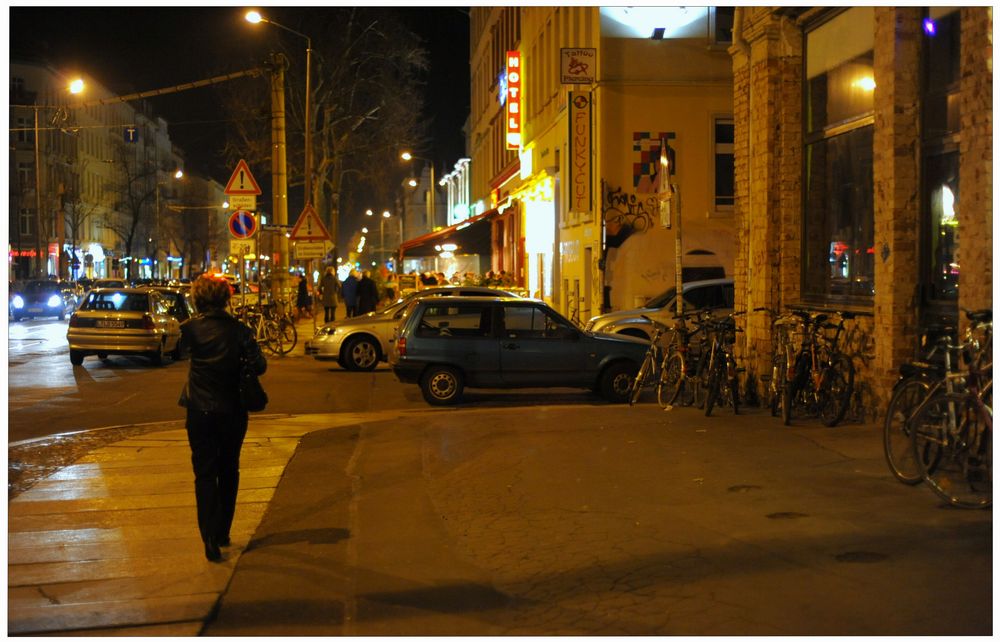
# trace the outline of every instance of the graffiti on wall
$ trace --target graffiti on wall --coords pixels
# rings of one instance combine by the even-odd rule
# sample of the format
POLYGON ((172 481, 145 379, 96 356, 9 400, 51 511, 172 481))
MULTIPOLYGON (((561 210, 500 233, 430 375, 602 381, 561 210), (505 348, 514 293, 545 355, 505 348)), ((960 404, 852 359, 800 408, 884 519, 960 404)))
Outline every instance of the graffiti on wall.
POLYGON ((601 210, 606 232, 606 247, 620 247, 623 242, 635 232, 644 232, 653 226, 654 216, 658 211, 658 197, 654 194, 641 199, 635 193, 625 193, 622 187, 612 189, 606 182, 602 181, 602 199, 601 210))

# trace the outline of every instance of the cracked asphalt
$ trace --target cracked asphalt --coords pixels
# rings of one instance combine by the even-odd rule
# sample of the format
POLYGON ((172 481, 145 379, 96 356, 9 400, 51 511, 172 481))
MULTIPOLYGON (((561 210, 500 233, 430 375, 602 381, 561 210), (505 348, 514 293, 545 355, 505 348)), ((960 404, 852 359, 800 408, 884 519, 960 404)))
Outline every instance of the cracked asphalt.
POLYGON ((852 424, 831 429, 807 422, 788 428, 761 412, 735 417, 723 410, 708 419, 690 408, 664 412, 653 404, 628 407, 591 404, 574 406, 444 410, 314 432, 302 438, 205 634, 223 635, 989 635, 992 631, 992 512, 945 508, 928 489, 899 485, 886 470, 877 427, 852 424))

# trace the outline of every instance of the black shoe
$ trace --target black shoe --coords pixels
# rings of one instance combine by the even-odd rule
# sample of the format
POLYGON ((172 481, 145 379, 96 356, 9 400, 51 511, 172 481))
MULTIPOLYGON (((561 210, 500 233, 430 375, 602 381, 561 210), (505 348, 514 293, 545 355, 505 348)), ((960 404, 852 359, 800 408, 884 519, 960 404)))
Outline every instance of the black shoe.
POLYGON ((207 559, 212 562, 218 562, 222 560, 222 555, 219 546, 215 541, 216 540, 209 538, 204 544, 205 555, 207 559))
POLYGON ((230 538, 227 534, 226 536, 220 536, 215 539, 215 541, 219 547, 228 547, 232 544, 230 538))

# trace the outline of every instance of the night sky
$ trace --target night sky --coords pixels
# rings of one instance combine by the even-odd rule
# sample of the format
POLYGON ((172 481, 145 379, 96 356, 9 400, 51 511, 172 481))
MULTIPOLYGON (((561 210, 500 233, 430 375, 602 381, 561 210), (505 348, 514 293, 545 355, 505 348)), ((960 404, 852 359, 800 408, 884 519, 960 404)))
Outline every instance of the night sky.
MULTIPOLYGON (((156 89, 255 67, 267 56, 266 31, 275 27, 249 25, 243 18, 247 5, 209 8, 189 7, 11 7, 9 27, 11 61, 28 58, 48 60, 56 68, 69 70, 76 68, 94 77, 118 94, 156 89)), ((432 67, 427 78, 426 114, 432 121, 433 155, 439 166, 449 170, 465 152, 461 129, 469 110, 468 34, 469 26, 466 8, 437 6, 417 9, 397 8, 413 31, 425 41, 432 67)), ((171 138, 186 152, 189 169, 225 183, 231 171, 212 152, 221 146, 223 127, 211 90, 198 90, 152 99, 153 109, 169 121, 171 138)), ((274 19, 291 26, 278 17, 296 9, 273 7, 274 19)), ((288 33, 293 42, 301 38, 288 33)))

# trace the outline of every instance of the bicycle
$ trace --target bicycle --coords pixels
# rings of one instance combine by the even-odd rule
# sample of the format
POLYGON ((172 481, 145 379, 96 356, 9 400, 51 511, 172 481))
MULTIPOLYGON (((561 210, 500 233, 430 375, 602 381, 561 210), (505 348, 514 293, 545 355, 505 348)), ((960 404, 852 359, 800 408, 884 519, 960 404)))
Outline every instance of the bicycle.
POLYGON ((946 391, 944 381, 937 382, 909 420, 914 458, 922 478, 934 493, 951 505, 964 508, 989 508, 992 503, 992 322, 990 309, 975 312, 965 311, 972 324, 961 347, 966 369, 964 373, 946 373, 944 378, 960 381, 965 388, 960 392, 946 391), (975 335, 976 330, 986 331, 982 342, 975 335))
POLYGON ((265 315, 260 307, 256 305, 248 305, 235 308, 235 315, 254 332, 254 336, 261 348, 277 355, 281 354, 281 347, 278 323, 265 315))
POLYGON ((709 341, 707 351, 707 371, 702 380, 706 388, 705 405, 705 416, 710 416, 717 401, 723 399, 731 403, 735 415, 739 413, 738 370, 733 349, 735 341, 735 333, 740 330, 735 326, 735 316, 743 315, 743 311, 732 313, 723 318, 709 321, 709 341))
POLYGON ((780 313, 765 307, 754 308, 755 312, 765 311, 772 317, 771 328, 771 345, 770 372, 760 378, 764 385, 763 406, 769 408, 772 417, 777 416, 781 408, 783 394, 786 382, 794 378, 794 367, 797 348, 796 334, 803 336, 803 320, 794 312, 780 313))
POLYGON ((810 313, 806 311, 793 311, 793 313, 802 316, 806 324, 805 338, 795 360, 793 377, 786 380, 782 398, 782 417, 784 425, 789 425, 793 414, 793 406, 798 405, 811 415, 819 417, 825 426, 832 427, 838 424, 845 415, 853 391, 854 371, 852 361, 838 349, 838 342, 845 320, 854 318, 854 314, 846 311, 837 313, 838 319, 836 323, 829 322, 830 315, 823 313, 810 313), (823 330, 834 330, 832 338, 824 335, 823 330))
POLYGON ((660 381, 660 372, 665 359, 665 350, 660 344, 660 340, 668 329, 665 325, 642 314, 642 318, 652 324, 653 330, 650 339, 650 345, 632 383, 628 398, 630 407, 638 401, 644 388, 660 381))
POLYGON ((279 300, 277 304, 273 303, 263 306, 262 310, 266 319, 277 324, 277 335, 278 341, 276 353, 282 355, 289 354, 297 344, 297 332, 294 321, 289 312, 291 308, 289 300, 279 300))
POLYGON ((674 322, 673 335, 667 347, 666 360, 660 372, 660 379, 657 386, 658 401, 661 407, 666 408, 673 406, 680 398, 682 405, 700 405, 703 400, 700 394, 703 388, 700 382, 700 373, 703 369, 701 357, 704 353, 703 345, 706 340, 706 326, 711 317, 711 312, 707 310, 697 310, 679 316, 674 322), (690 330, 687 323, 688 319, 695 326, 690 330), (693 340, 696 335, 701 335, 698 341, 693 340))
POLYGON ((913 453, 909 420, 915 410, 936 384, 943 381, 948 392, 954 392, 953 379, 945 376, 953 371, 952 354, 960 349, 959 345, 951 345, 951 334, 955 329, 948 327, 934 327, 927 330, 922 339, 924 347, 930 340, 931 346, 921 360, 901 365, 899 377, 893 388, 883 423, 883 443, 886 460, 892 474, 901 482, 908 485, 915 485, 922 481, 913 453))

